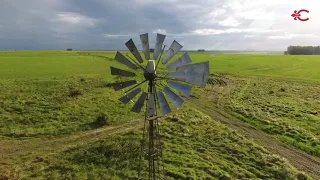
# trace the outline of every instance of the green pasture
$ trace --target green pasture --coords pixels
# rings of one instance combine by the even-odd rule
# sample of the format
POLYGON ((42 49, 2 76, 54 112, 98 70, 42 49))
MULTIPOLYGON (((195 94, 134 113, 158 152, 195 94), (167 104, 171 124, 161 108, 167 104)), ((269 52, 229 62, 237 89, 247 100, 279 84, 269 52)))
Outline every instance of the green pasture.
MULTIPOLYGON (((85 52, 81 51, 77 52, 55 51, 21 51, 17 52, 13 51, 7 51, 3 52, 0 52, 0 77, 5 78, 41 78, 73 76, 102 77, 107 77, 108 75, 109 66, 115 64, 111 59, 115 56, 115 52, 102 52, 98 51, 94 52, 85 52), (103 58, 103 56, 107 57, 109 58, 103 58)), ((295 79, 311 81, 320 81, 320 73, 319 69, 320 65, 320 56, 295 56, 275 55, 243 54, 224 54, 202 53, 190 53, 191 59, 195 62, 210 61, 210 65, 211 73, 224 73, 245 76, 257 76, 272 77, 288 79, 295 79)))
MULTIPOLYGON (((124 95, 123 91, 115 91, 108 84, 120 80, 110 75, 110 66, 127 69, 113 59, 115 52, 91 51, 0 51, 0 146, 4 147, 0 152, 8 154, 8 160, 0 160, 0 179, 9 177, 32 179, 65 179, 80 178, 97 179, 101 178, 114 179, 136 177, 135 163, 125 159, 137 157, 129 147, 138 148, 138 136, 141 132, 138 128, 134 133, 124 134, 120 131, 114 130, 118 134, 99 141, 88 142, 84 139, 77 141, 78 146, 64 151, 48 154, 42 142, 55 143, 55 138, 81 137, 90 132, 97 133, 116 126, 136 121, 142 123, 143 115, 129 112, 134 103, 122 104, 118 99, 124 95), (17 150, 24 141, 32 145, 24 147, 28 153, 24 154, 17 150)), ((226 82, 227 86, 209 85, 205 89, 195 88, 191 93, 211 107, 222 109, 238 118, 279 139, 314 156, 320 156, 320 95, 320 56, 296 56, 274 55, 189 53, 193 62, 210 61, 210 71, 226 82)), ((182 111, 175 111, 168 117, 163 125, 164 138, 167 147, 165 159, 167 178, 185 179, 218 177, 222 179, 242 178, 293 179, 298 176, 304 178, 305 176, 292 167, 285 161, 222 125, 195 110, 184 106, 182 111)), ((165 66, 160 63, 159 72, 166 72, 165 66)), ((55 145, 63 150, 64 143, 55 145)), ((143 78, 140 73, 138 80, 143 78)))

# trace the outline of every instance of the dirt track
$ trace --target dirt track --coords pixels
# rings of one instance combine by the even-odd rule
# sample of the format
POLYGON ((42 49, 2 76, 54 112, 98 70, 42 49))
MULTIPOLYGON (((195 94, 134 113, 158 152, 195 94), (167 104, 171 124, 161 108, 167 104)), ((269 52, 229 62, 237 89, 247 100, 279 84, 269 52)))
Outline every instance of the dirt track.
POLYGON ((117 134, 122 134, 138 128, 143 127, 143 120, 134 120, 127 123, 115 126, 106 127, 98 129, 92 131, 80 132, 70 136, 66 136, 49 139, 44 139, 38 138, 23 140, 0 140, 0 179, 5 170, 15 169, 16 164, 15 159, 19 160, 18 159, 22 157, 27 157, 26 161, 22 161, 22 166, 26 167, 34 160, 39 157, 55 154, 68 149, 74 147, 81 145, 111 136, 117 134))
POLYGON ((204 106, 202 102, 198 100, 188 98, 190 105, 194 107, 213 118, 213 119, 217 120, 244 135, 249 139, 251 139, 256 143, 264 147, 271 152, 285 158, 294 166, 298 169, 307 173, 315 179, 320 180, 320 158, 311 156, 299 150, 280 141, 276 138, 263 132, 248 124, 243 122, 240 120, 214 107, 208 107, 204 106))

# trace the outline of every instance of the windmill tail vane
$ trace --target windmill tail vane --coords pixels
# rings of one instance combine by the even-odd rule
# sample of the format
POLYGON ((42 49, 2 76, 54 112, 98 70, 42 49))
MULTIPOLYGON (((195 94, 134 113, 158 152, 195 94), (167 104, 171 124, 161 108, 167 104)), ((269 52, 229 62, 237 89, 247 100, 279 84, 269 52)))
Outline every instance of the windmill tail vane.
MULTIPOLYGON (((169 70, 165 73, 156 73, 160 60, 164 66, 179 53, 183 46, 174 40, 168 50, 166 50, 164 57, 162 55, 166 46, 162 44, 167 36, 157 33, 153 56, 153 60, 151 57, 148 32, 140 35, 142 50, 144 59, 131 38, 125 44, 134 58, 127 57, 117 50, 114 60, 130 69, 130 71, 117 68, 111 66, 111 75, 128 78, 137 78, 138 73, 143 74, 144 80, 138 83, 136 79, 124 81, 112 84, 114 91, 125 90, 125 95, 119 99, 122 103, 127 104, 138 96, 131 109, 132 112, 140 113, 144 105, 146 106, 145 115, 144 128, 141 146, 141 161, 140 166, 144 160, 148 160, 148 175, 149 179, 162 179, 160 169, 162 150, 159 121, 160 117, 168 114, 172 111, 167 99, 168 98, 176 108, 181 108, 184 101, 178 94, 186 96, 190 96, 193 85, 204 87, 209 77, 209 62, 204 62, 191 64, 192 60, 187 52, 165 67, 169 70), (146 67, 141 66, 144 61, 148 61, 146 67), (147 83, 148 89, 143 89, 142 85, 147 83), (158 116, 158 108, 161 112, 158 116)), ((139 178, 142 178, 143 171, 139 166, 139 178)))

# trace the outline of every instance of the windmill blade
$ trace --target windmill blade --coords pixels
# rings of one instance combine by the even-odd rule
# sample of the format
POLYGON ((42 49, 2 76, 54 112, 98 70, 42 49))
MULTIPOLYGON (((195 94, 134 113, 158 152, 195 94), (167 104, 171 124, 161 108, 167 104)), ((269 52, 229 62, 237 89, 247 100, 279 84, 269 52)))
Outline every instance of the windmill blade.
POLYGON ((169 73, 169 77, 178 79, 183 80, 188 83, 196 85, 203 87, 205 86, 207 81, 208 81, 209 75, 209 61, 205 62, 193 64, 181 66, 182 67, 178 68, 178 71, 169 73))
POLYGON ((137 101, 132 108, 131 111, 138 113, 142 111, 141 110, 144 105, 145 99, 146 99, 148 94, 145 92, 143 92, 137 101))
POLYGON ((144 33, 146 34, 142 34, 141 33, 140 38, 142 45, 143 50, 145 57, 146 60, 150 60, 150 55, 149 42, 148 33, 144 33))
POLYGON ((136 76, 135 73, 127 71, 113 67, 109 67, 111 68, 111 75, 115 75, 127 77, 132 77, 136 76))
POLYGON ((185 84, 180 83, 172 81, 168 81, 168 86, 178 91, 182 94, 188 97, 189 95, 190 97, 192 86, 185 84))
POLYGON ((114 59, 118 61, 120 63, 125 65, 130 68, 134 70, 136 70, 138 67, 130 61, 123 55, 122 55, 118 50, 114 59))
POLYGON ((158 93, 157 93, 160 105, 162 111, 162 115, 165 115, 171 112, 170 106, 169 105, 164 95, 160 90, 158 93))
POLYGON ((163 91, 164 92, 165 92, 170 99, 178 109, 181 107, 184 102, 184 100, 180 97, 167 87, 165 87, 163 91))
POLYGON ((129 80, 131 81, 126 81, 112 84, 112 87, 113 85, 115 91, 117 91, 133 85, 137 83, 136 80, 129 80))
POLYGON ((166 64, 172 57, 180 51, 183 46, 179 44, 176 40, 174 40, 171 45, 169 49, 166 52, 165 58, 162 60, 162 64, 166 64))
POLYGON ((186 64, 188 64, 192 62, 190 58, 188 53, 184 53, 184 54, 172 63, 167 66, 168 71, 169 70, 173 70, 182 66, 186 64))
POLYGON ((122 97, 119 99, 122 103, 126 104, 130 102, 134 97, 137 97, 135 96, 141 92, 141 88, 138 88, 132 91, 126 95, 122 97))
POLYGON ((143 61, 143 60, 139 52, 134 43, 132 39, 130 39, 130 40, 125 43, 125 44, 129 50, 134 56, 138 61, 140 63, 144 62, 143 61))
POLYGON ((161 52, 163 44, 164 41, 166 36, 158 33, 157 32, 156 41, 154 52, 154 60, 157 60, 161 52))
POLYGON ((155 94, 153 93, 149 93, 149 97, 147 107, 147 114, 146 112, 147 117, 151 117, 156 115, 156 109, 155 94))

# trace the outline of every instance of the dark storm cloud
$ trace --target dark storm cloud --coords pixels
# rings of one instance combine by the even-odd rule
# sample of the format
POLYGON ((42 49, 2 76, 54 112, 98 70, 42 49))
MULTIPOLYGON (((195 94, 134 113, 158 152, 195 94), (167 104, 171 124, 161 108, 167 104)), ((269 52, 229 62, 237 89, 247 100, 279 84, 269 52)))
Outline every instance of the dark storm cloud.
POLYGON ((313 37, 312 43, 319 39, 317 33, 319 29, 318 25, 313 24, 314 28, 306 30, 296 24, 287 23, 287 15, 292 7, 292 1, 285 0, 280 7, 275 1, 265 2, 260 2, 244 0, 228 0, 224 1, 212 0, 200 0, 196 1, 190 0, 128 0, 124 1, 110 0, 30 0, 26 1, 16 0, 2 0, 0 8, 0 49, 64 49, 68 48, 79 49, 126 49, 124 44, 128 39, 133 38, 136 44, 140 44, 139 39, 139 34, 149 32, 151 41, 155 40, 155 33, 159 32, 168 35, 165 42, 168 46, 175 39, 184 45, 184 49, 195 49, 199 48, 212 49, 271 49, 286 47, 293 39, 303 41, 304 37, 313 37), (306 36, 302 32, 307 32, 306 36))

